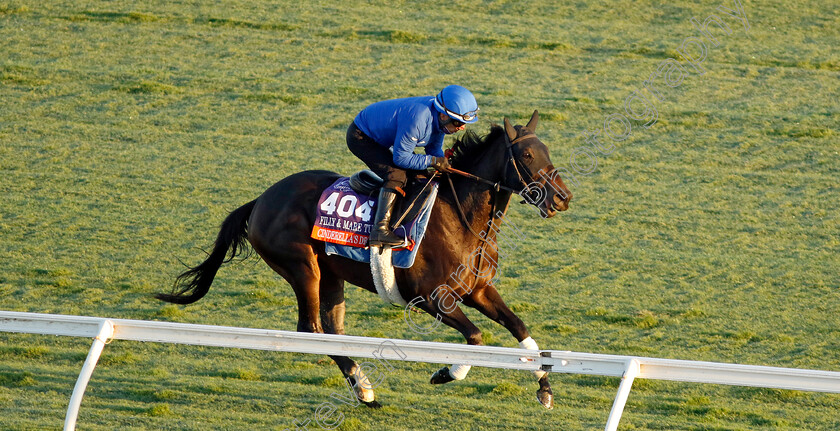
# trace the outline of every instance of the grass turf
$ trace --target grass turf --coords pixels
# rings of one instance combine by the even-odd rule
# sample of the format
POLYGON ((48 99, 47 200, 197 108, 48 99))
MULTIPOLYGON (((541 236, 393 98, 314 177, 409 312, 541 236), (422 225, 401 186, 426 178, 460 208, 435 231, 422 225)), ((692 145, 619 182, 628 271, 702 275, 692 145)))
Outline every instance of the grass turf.
MULTIPOLYGON (((167 289, 184 262, 196 264, 224 216, 281 178, 302 169, 321 168, 348 174, 362 166, 344 147, 344 130, 358 110, 379 99, 433 93, 448 82, 473 89, 482 108, 478 132, 507 115, 523 123, 535 108, 542 112, 539 133, 558 167, 567 167, 585 132, 598 129, 667 57, 678 58, 681 42, 698 33, 689 20, 717 13, 731 27, 732 34, 715 33, 721 46, 708 48, 704 76, 690 72, 679 87, 663 89, 656 123, 647 128, 632 120, 632 132, 587 175, 577 174, 571 210, 548 222, 517 205, 509 216, 529 236, 503 264, 502 293, 544 348, 838 370, 838 172, 840 149, 837 138, 840 10, 828 3, 813 1, 744 3, 750 29, 716 9, 721 2, 416 2, 159 2, 0 2, 0 191, 0 309, 287 329, 295 327, 296 307, 289 286, 256 259, 223 268, 206 299, 185 308, 161 305, 148 295, 167 289)), ((328 357, 118 342, 108 346, 83 402, 79 423, 83 429, 282 429, 309 418, 342 382, 328 357)), ((547 413, 534 401, 531 374, 475 368, 466 381, 435 388, 426 383, 437 365, 404 363, 377 390, 383 410, 342 408, 342 429, 596 429, 602 427, 618 382, 614 379, 583 376, 553 377, 557 408, 547 413)), ((620 429, 838 429, 838 396, 798 392, 637 381, 620 429)), ((0 334, 0 429, 57 429, 90 340, 0 334)), ((400 312, 382 305, 376 297, 349 285, 348 334, 463 342, 451 328, 421 337, 407 329, 400 312)), ((504 329, 468 309, 489 345, 516 346, 504 329)))

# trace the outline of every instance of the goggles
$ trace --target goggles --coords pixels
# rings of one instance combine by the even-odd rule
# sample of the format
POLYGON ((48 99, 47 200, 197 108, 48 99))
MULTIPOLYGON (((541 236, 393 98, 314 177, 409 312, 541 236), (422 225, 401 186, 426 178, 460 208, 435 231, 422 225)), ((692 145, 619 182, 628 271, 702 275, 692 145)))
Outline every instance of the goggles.
MULTIPOLYGON (((440 99, 440 103, 444 110, 450 117, 459 122, 463 124, 471 121, 475 119, 480 108, 476 108, 475 110, 469 111, 463 114, 459 114, 455 112, 448 109, 443 101, 442 96, 440 99)), ((456 125, 456 127, 460 127, 460 125, 456 125)))

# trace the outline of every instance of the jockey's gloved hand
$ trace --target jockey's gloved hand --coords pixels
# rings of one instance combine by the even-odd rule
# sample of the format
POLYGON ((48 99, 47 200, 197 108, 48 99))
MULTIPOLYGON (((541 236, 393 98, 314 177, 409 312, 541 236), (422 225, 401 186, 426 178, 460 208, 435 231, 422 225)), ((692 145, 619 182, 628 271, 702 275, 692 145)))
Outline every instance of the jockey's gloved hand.
POLYGON ((436 170, 442 172, 448 172, 451 167, 448 161, 445 157, 433 157, 432 164, 429 166, 436 170))

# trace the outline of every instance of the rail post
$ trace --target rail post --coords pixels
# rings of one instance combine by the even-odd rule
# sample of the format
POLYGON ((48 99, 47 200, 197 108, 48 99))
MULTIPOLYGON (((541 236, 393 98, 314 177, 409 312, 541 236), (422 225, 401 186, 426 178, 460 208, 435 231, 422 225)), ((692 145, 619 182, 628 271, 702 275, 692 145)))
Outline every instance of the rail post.
POLYGON ((605 429, 605 431, 616 431, 620 420, 634 380, 640 374, 640 363, 636 358, 631 358, 627 361, 627 365, 624 374, 622 375, 621 382, 608 419, 605 429))
POLYGON ((64 431, 74 431, 75 429, 81 402, 87 386, 104 347, 114 335, 114 324, 109 320, 103 319, 99 327, 99 331, 94 339, 84 364, 74 387, 68 407, 64 425, 64 431))

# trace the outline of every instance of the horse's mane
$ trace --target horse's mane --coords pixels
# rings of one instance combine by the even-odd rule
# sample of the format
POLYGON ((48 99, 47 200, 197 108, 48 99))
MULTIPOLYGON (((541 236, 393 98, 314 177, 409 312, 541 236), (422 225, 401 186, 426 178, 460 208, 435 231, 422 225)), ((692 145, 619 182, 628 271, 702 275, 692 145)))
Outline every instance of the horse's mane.
POLYGON ((505 131, 501 126, 493 124, 490 131, 487 135, 481 136, 471 130, 467 130, 462 137, 456 140, 453 146, 453 155, 450 160, 450 163, 457 167, 474 160, 488 147, 490 143, 495 142, 505 131))

